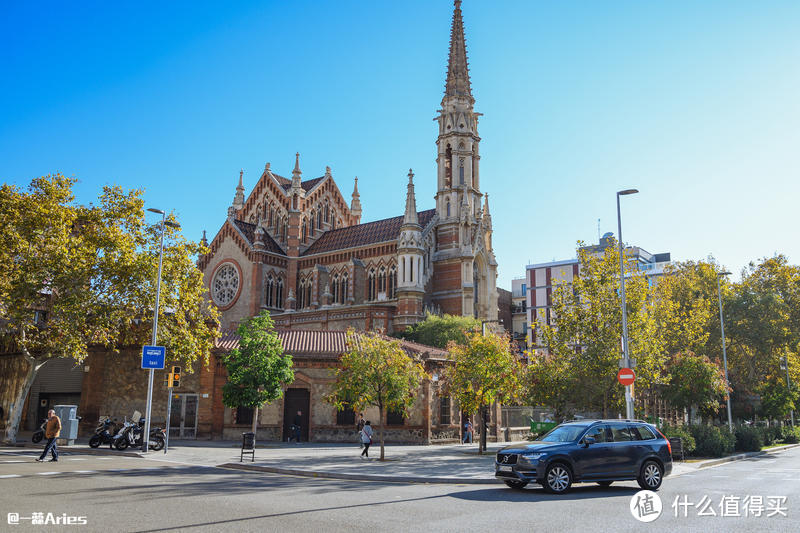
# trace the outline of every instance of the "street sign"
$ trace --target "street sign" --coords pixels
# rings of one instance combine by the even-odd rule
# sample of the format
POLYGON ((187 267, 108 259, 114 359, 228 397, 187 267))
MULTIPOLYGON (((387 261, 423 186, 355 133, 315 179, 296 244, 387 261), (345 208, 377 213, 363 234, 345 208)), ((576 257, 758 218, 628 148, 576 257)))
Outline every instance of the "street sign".
POLYGON ((146 369, 164 369, 165 365, 165 347, 161 346, 143 346, 142 355, 141 368, 146 369))
POLYGON ((620 384, 624 386, 628 386, 633 384, 635 380, 635 374, 633 370, 629 368, 623 368, 618 371, 617 378, 620 384))

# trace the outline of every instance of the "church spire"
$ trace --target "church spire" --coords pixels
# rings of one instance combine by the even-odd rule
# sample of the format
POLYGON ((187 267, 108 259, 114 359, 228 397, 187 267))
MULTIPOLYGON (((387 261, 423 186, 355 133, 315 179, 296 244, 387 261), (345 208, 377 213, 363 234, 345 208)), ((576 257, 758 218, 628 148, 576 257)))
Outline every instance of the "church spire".
POLYGON ((452 22, 447 75, 444 98, 452 97, 465 98, 474 104, 474 99, 472 96, 469 75, 464 31, 461 7, 461 0, 455 0, 452 22))
POLYGON ((233 202, 233 208, 238 211, 244 207, 245 197, 244 193, 245 189, 243 185, 243 169, 241 169, 240 172, 238 184, 236 190, 235 196, 233 202))
POLYGON ((415 194, 413 180, 414 174, 411 168, 409 169, 408 176, 409 179, 407 187, 407 192, 406 205, 404 217, 404 225, 409 224, 419 225, 419 221, 416 206, 415 194))
POLYGON ((352 195, 352 199, 350 209, 351 213, 358 219, 360 219, 362 212, 362 208, 360 202, 360 195, 358 191, 358 179, 356 175, 354 182, 354 189, 352 195))
POLYGON ((296 161, 295 166, 292 172, 292 188, 301 188, 301 175, 302 173, 299 167, 299 151, 296 154, 296 161))

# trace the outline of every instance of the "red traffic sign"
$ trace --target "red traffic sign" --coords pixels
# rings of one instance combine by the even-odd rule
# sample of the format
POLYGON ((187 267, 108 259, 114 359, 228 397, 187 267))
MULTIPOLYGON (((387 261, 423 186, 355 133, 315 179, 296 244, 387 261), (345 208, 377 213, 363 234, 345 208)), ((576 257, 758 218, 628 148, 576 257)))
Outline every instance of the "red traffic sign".
POLYGON ((618 371, 617 378, 620 384, 624 386, 632 385, 634 382, 636 377, 634 371, 629 368, 623 368, 618 371))

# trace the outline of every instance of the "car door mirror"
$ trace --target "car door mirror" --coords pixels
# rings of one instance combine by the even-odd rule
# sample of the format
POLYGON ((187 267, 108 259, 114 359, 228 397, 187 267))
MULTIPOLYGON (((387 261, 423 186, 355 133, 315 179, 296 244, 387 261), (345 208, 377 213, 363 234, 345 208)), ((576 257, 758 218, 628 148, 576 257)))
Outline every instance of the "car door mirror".
POLYGON ((584 445, 586 447, 587 447, 592 444, 594 444, 596 443, 596 439, 593 437, 588 436, 583 439, 584 445))

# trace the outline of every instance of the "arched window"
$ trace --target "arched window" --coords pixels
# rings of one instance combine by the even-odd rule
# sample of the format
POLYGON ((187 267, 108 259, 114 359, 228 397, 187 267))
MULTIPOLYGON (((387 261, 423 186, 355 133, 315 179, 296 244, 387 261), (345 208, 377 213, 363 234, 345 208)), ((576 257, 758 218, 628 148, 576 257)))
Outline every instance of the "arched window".
POLYGON ((396 295, 397 279, 397 273, 396 268, 394 265, 389 268, 388 292, 387 297, 390 299, 394 299, 396 295))
POLYGON ((302 238, 301 242, 305 243, 307 239, 307 223, 304 219, 301 223, 301 227, 302 233, 301 238, 302 238))
POLYGON ((273 225, 274 208, 270 205, 268 209, 268 218, 267 223, 268 227, 272 227, 273 225))
POLYGON ((339 303, 344 304, 346 303, 348 290, 348 277, 347 273, 343 273, 341 277, 340 284, 340 292, 339 290, 341 301, 340 299, 339 303))
POLYGON ((367 299, 370 301, 377 299, 376 286, 376 273, 374 268, 371 268, 368 274, 367 287, 367 299))
POLYGON ((462 186, 464 183, 464 158, 460 158, 459 161, 459 182, 462 186))
POLYGON ((449 199, 448 199, 446 203, 446 217, 448 217, 448 219, 451 215, 451 207, 449 199))
POLYGON ((283 287, 284 283, 282 278, 278 278, 277 282, 275 298, 275 307, 283 309, 284 305, 283 300, 283 287))
POLYGON ((315 211, 312 210, 311 212, 309 228, 309 232, 308 234, 312 239, 315 233, 315 211))
POLYGON ((339 295, 340 297, 339 290, 340 290, 339 283, 339 277, 338 273, 332 276, 332 295, 334 303, 339 303, 339 295))
POLYGON ((405 257, 402 258, 400 272, 401 279, 404 283, 406 280, 405 268, 406 262, 405 257))
POLYGON ((267 307, 274 307, 274 279, 271 273, 267 277, 265 287, 265 303, 267 307))
POLYGON ((317 216, 318 222, 317 220, 318 225, 318 229, 322 230, 323 216, 322 210, 320 209, 317 216))
POLYGON ((449 188, 452 183, 452 147, 448 144, 446 148, 444 166, 445 164, 445 186, 449 188))
POLYGON ((378 286, 377 293, 386 293, 386 271, 385 267, 381 266, 379 270, 378 277, 378 286))
POLYGON ((413 258, 409 258, 408 272, 409 276, 409 282, 413 283, 414 281, 414 263, 413 258))
POLYGON ((417 263, 417 273, 418 279, 421 283, 422 281, 421 273, 422 267, 422 258, 418 258, 417 263))
POLYGON ((326 223, 330 222, 330 211, 329 204, 326 202, 324 209, 324 214, 325 212, 324 219, 326 223))

